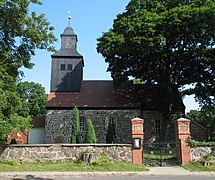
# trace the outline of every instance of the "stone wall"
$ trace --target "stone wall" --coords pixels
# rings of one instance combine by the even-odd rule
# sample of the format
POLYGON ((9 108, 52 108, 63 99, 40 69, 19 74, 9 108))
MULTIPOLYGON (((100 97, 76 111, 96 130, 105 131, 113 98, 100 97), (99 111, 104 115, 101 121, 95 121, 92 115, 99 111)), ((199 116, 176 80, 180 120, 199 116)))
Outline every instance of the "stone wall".
POLYGON ((198 161, 204 158, 204 157, 209 155, 209 157, 210 155, 215 162, 215 146, 201 146, 199 147, 191 148, 191 160, 195 162, 196 161, 198 161))
POLYGON ((113 144, 115 145, 109 144, 46 144, 40 145, 16 145, 0 146, 0 160, 8 161, 12 161, 14 160, 21 163, 28 162, 55 162, 62 161, 75 160, 80 157, 81 157, 82 154, 87 152, 94 153, 104 154, 110 158, 113 159, 120 161, 129 162, 133 161, 132 160, 132 156, 131 145, 129 144, 113 144))
MULTIPOLYGON (((116 143, 122 143, 124 144, 131 143, 131 119, 138 117, 142 118, 145 122, 144 127, 144 133, 145 131, 144 140, 146 142, 152 142, 158 140, 159 135, 156 131, 156 123, 160 123, 160 129, 164 128, 163 127, 163 119, 162 114, 155 110, 145 110, 141 112, 140 110, 80 110, 80 118, 84 118, 85 124, 86 125, 87 118, 91 118, 93 123, 97 138, 97 143, 106 143, 106 137, 108 126, 109 121, 114 121, 115 125, 116 135, 116 143)), ((46 122, 45 126, 46 132, 45 143, 70 143, 71 130, 72 124, 73 114, 73 110, 48 110, 46 118, 46 122)), ((175 140, 175 121, 178 117, 179 112, 174 112, 171 118, 172 119, 166 140, 171 142, 175 140)), ((81 131, 79 135, 79 139, 80 143, 84 143, 85 131, 81 131)), ((86 129, 86 127, 83 128, 86 129)))
MULTIPOLYGON (((126 144, 131 142, 131 119, 140 115, 140 110, 80 110, 80 118, 84 118, 87 122, 87 118, 91 118, 93 123, 97 138, 97 143, 106 143, 106 135, 109 121, 112 120, 115 122, 116 133, 116 137, 117 143, 126 143, 126 144)), ((45 143, 70 143, 70 137, 72 124, 73 114, 73 110, 49 110, 47 113, 45 126, 46 132, 45 143)), ((85 132, 80 132, 80 142, 83 143, 85 134, 85 132)))

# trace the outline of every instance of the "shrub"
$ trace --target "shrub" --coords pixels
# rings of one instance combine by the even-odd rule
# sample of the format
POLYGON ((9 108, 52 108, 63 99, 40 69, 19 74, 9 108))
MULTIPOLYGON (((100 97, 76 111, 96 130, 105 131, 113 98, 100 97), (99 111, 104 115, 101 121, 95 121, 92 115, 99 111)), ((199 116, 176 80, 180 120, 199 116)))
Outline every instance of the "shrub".
POLYGON ((73 120, 71 134, 71 143, 76 143, 78 142, 79 128, 79 111, 77 106, 76 105, 73 109, 73 115, 74 113, 73 118, 73 120))
POLYGON ((87 121, 86 133, 85 138, 85 143, 96 143, 96 135, 93 125, 92 120, 89 118, 87 121))

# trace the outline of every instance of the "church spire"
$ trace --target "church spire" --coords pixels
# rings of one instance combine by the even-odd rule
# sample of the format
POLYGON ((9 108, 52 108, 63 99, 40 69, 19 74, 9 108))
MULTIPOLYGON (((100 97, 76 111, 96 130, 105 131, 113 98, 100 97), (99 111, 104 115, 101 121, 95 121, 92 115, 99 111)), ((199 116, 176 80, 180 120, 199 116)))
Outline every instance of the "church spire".
POLYGON ((72 27, 70 26, 71 22, 71 16, 69 14, 68 19, 68 27, 72 27))
MULTIPOLYGON (((63 33, 62 35, 61 33, 61 39, 62 37, 61 44, 61 49, 76 49, 77 47, 77 36, 74 32, 73 28, 71 26, 71 17, 69 14, 68 19, 68 27, 66 27, 63 33)), ((67 12, 70 13, 70 11, 67 12)))
POLYGON ((79 92, 81 88, 81 84, 83 77, 83 71, 84 63, 83 56, 78 53, 77 48, 77 36, 74 32, 71 26, 70 27, 71 16, 68 16, 68 25, 61 36, 61 49, 52 55, 51 54, 52 60, 51 81, 51 91, 56 92, 79 92))

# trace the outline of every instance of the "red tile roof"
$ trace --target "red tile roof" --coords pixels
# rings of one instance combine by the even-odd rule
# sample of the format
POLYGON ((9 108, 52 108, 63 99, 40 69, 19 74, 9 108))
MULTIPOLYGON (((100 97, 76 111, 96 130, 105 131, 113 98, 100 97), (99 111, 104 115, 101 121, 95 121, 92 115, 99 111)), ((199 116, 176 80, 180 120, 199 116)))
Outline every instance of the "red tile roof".
MULTIPOLYGON (((90 81, 82 81, 81 88, 81 92, 50 92, 46 106, 47 109, 51 109, 56 108, 56 109, 65 108, 71 109, 76 105, 80 109, 139 109, 157 109, 159 104, 159 98, 162 98, 159 94, 159 89, 156 87, 144 88, 144 86, 138 85, 134 85, 132 82, 128 82, 122 83, 119 88, 115 88, 112 81, 105 81, 101 80, 95 81, 88 80, 90 81), (140 86, 142 87, 140 91, 140 86)), ((176 97, 174 105, 184 108, 182 101, 176 97)))
POLYGON ((81 87, 81 91, 79 92, 51 92, 48 97, 48 101, 45 108, 49 108, 53 107, 58 108, 63 107, 67 108, 74 107, 75 105, 79 107, 80 108, 136 108, 140 107, 139 101, 138 100, 136 95, 135 97, 135 90, 131 83, 122 84, 120 88, 115 89, 113 85, 113 81, 82 81, 81 87))

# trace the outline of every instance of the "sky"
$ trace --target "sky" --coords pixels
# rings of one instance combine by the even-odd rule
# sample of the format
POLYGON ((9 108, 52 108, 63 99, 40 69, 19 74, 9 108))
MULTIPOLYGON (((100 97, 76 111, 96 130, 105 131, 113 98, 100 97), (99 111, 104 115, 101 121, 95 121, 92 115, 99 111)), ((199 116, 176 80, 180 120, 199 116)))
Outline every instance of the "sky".
MULTIPOLYGON (((30 11, 35 11, 39 14, 44 13, 50 24, 55 27, 54 34, 59 40, 54 45, 57 50, 59 50, 61 45, 61 40, 60 35, 68 25, 68 16, 70 15, 72 17, 71 22, 71 26, 78 37, 77 51, 84 57, 85 68, 84 66, 84 80, 112 80, 110 73, 106 71, 108 64, 104 60, 101 55, 97 53, 96 49, 97 45, 97 38, 101 37, 103 32, 107 32, 113 25, 113 21, 119 13, 121 13, 125 11, 126 6, 129 2, 129 0, 40 0, 44 3, 41 6, 37 5, 30 6, 30 11), (69 15, 68 11, 71 13, 69 15)), ((45 50, 37 50, 36 55, 32 57, 32 61, 35 65, 31 70, 23 69, 25 76, 22 81, 31 81, 42 84, 43 88, 44 86, 48 94, 50 90, 51 61, 51 56, 52 52, 49 52, 45 50)), ((186 109, 186 113, 191 109, 197 109, 198 105, 194 100, 193 96, 188 96, 183 99, 186 109)))

